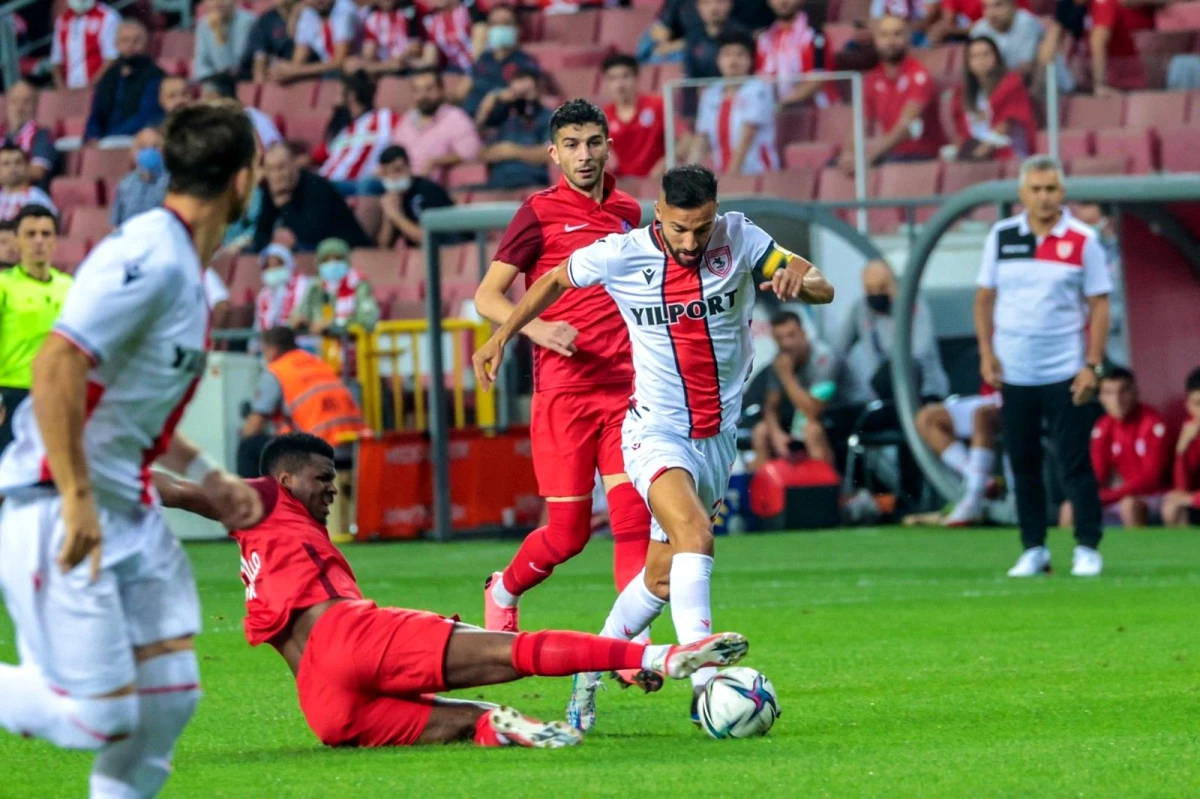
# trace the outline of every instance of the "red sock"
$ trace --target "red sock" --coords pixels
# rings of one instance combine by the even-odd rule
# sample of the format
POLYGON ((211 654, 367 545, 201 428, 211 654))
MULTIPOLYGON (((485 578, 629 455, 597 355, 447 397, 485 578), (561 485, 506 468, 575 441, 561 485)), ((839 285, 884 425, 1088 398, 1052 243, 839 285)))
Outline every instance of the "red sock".
POLYGON ((477 720, 475 726, 475 734, 473 740, 476 745, 484 747, 497 747, 505 745, 499 739, 496 732, 493 727, 490 720, 491 712, 490 710, 480 715, 477 720))
POLYGON ((518 633, 513 644, 512 665, 517 672, 524 676, 567 676, 583 672, 640 669, 645 645, 623 640, 605 638, 585 633, 569 631, 546 630, 544 631, 518 633))
POLYGON ((548 524, 536 530, 525 539, 512 561, 503 573, 504 588, 512 594, 519 596, 548 578, 556 566, 572 558, 584 548, 591 535, 591 500, 587 499, 573 502, 547 502, 548 524))
POLYGON ((614 548, 613 574, 618 594, 644 569, 648 549, 651 514, 646 503, 631 483, 623 483, 614 487, 608 494, 609 512, 614 548))

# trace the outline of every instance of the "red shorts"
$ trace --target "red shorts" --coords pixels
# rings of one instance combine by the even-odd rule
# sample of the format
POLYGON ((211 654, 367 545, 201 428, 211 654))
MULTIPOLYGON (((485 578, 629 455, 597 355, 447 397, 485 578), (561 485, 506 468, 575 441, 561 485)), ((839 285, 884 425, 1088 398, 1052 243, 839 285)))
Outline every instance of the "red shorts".
POLYGON ((437 692, 444 690, 444 655, 455 621, 432 613, 395 608, 379 608, 371 600, 340 601, 323 614, 312 631, 303 654, 297 678, 299 704, 311 729, 325 745, 371 747, 411 745, 416 742, 427 724, 437 692))
POLYGON ((531 448, 539 491, 543 497, 568 497, 592 495, 597 468, 603 476, 625 472, 621 448, 621 429, 629 404, 630 391, 628 385, 618 384, 584 390, 537 392, 533 396, 531 414, 531 448))

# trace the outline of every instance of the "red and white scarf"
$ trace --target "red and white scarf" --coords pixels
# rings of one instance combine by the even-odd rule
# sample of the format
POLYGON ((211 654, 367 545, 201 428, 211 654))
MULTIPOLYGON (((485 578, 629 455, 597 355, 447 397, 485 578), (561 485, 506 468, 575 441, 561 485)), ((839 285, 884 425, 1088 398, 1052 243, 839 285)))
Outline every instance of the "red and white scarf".
POLYGON ((344 325, 354 313, 356 304, 356 293, 358 287, 365 279, 358 270, 351 268, 338 284, 333 288, 327 283, 323 283, 323 287, 327 296, 327 305, 332 305, 334 323, 344 325))
POLYGON ((294 274, 283 287, 275 289, 265 287, 260 290, 256 299, 256 320, 259 331, 265 331, 276 326, 286 326, 296 306, 306 295, 311 285, 312 279, 308 275, 294 274))

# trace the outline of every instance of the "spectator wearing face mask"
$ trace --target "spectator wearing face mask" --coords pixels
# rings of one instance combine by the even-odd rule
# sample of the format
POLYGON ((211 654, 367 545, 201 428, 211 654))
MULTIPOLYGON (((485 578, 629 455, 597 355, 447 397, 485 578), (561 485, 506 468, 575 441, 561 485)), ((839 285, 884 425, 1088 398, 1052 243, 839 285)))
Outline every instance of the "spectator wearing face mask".
POLYGON ((460 163, 468 163, 478 160, 481 146, 480 138, 472 119, 461 109, 446 102, 442 73, 434 67, 413 72, 411 81, 414 97, 414 107, 404 114, 393 136, 393 142, 405 148, 410 156, 413 174, 440 178, 445 170, 460 163))
POLYGON ((55 86, 59 88, 85 88, 95 84, 112 61, 118 57, 117 30, 122 17, 108 5, 90 0, 68 0, 67 9, 55 19, 50 58, 55 86))
POLYGON ((119 27, 117 35, 118 57, 99 80, 94 91, 91 111, 85 128, 85 140, 92 140, 115 136, 132 136, 140 130, 161 120, 163 112, 158 99, 159 86, 164 74, 147 54, 148 34, 144 24, 135 20, 125 20, 119 27))
POLYGON ((319 280, 313 282, 301 303, 292 316, 292 326, 319 335, 342 335, 354 324, 370 330, 379 321, 379 309, 370 284, 362 274, 349 266, 350 248, 345 240, 332 238, 323 240, 317 247, 316 256, 319 280))
POLYGON ((550 122, 551 112, 538 100, 537 74, 518 71, 513 77, 507 89, 488 95, 478 112, 488 143, 480 153, 480 160, 489 166, 488 185, 494 188, 507 189, 548 185, 550 122))
POLYGON ((166 192, 168 180, 161 151, 163 138, 155 128, 143 128, 134 138, 134 167, 119 183, 111 206, 110 217, 113 227, 118 227, 134 216, 162 205, 166 192))
POLYGON ((255 22, 255 14, 238 6, 235 0, 216 0, 209 3, 209 13, 197 23, 194 57, 191 78, 195 81, 201 81, 218 74, 236 76, 241 73, 248 49, 250 36, 255 22))
POLYGON ((472 66, 469 78, 463 82, 461 91, 462 105, 467 114, 475 116, 487 95, 505 89, 517 71, 537 75, 541 74, 537 61, 519 48, 519 32, 515 10, 509 5, 496 5, 488 12, 487 49, 472 66))
POLYGON ((314 279, 295 270, 294 257, 290 249, 280 244, 271 244, 259 255, 262 287, 256 295, 254 328, 262 333, 272 328, 287 325, 300 303, 307 296, 314 279))
MULTIPOLYGON (((455 205, 452 199, 442 186, 430 179, 413 175, 407 153, 402 147, 392 145, 381 154, 378 174, 384 189, 382 199, 383 221, 378 237, 378 245, 382 248, 391 248, 401 237, 409 247, 419 247, 423 241, 424 233, 420 225, 420 217, 424 210, 455 205)), ((442 244, 455 244, 469 241, 472 237, 470 233, 447 234, 441 238, 442 244)))

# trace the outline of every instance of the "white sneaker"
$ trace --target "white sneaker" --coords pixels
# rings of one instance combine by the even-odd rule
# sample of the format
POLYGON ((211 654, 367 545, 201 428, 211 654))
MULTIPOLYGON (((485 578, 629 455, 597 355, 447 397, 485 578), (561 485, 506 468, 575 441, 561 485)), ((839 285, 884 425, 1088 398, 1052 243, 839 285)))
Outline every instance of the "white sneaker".
POLYGON ((1075 546, 1071 574, 1075 576, 1088 577, 1098 576, 1102 573, 1103 559, 1099 552, 1093 548, 1082 546, 1075 546))
POLYGON ((979 525, 983 519, 983 513, 980 503, 969 498, 964 498, 958 502, 951 512, 942 522, 943 526, 953 528, 971 527, 979 525))
POLYGON ((1023 552, 1017 562, 1007 573, 1009 577, 1031 577, 1050 572, 1050 551, 1044 546, 1029 548, 1023 552))

